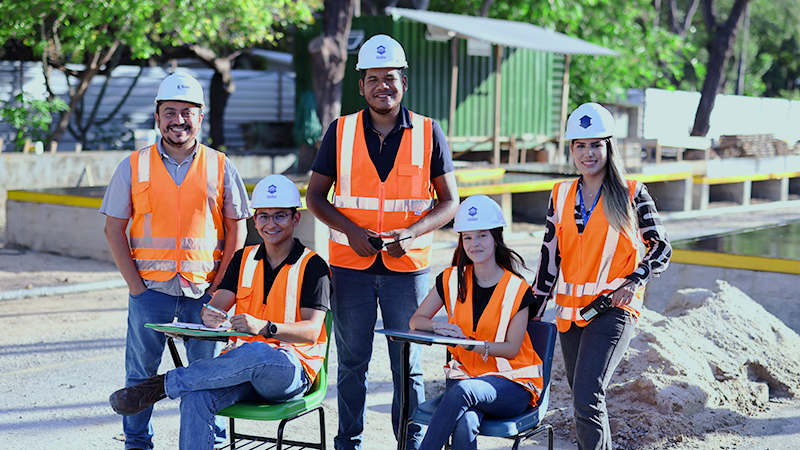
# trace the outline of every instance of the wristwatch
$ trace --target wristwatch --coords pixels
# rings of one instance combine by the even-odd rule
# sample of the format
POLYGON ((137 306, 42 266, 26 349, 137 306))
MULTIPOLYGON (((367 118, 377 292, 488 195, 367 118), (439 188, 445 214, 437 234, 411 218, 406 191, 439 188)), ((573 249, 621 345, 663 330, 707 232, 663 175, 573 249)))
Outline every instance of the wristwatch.
POLYGON ((275 333, 277 333, 277 327, 275 323, 271 321, 267 321, 267 325, 262 329, 262 332, 264 332, 263 336, 268 339, 273 338, 275 333))

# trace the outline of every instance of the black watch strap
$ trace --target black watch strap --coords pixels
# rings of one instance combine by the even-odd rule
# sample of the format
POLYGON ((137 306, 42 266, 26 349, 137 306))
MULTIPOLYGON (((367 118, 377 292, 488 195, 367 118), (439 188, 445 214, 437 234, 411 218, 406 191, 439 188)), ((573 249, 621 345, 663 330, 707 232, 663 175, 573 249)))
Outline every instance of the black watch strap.
POLYGON ((275 323, 271 321, 267 321, 267 325, 264 328, 265 332, 264 337, 268 339, 273 338, 275 333, 277 332, 277 327, 275 323))

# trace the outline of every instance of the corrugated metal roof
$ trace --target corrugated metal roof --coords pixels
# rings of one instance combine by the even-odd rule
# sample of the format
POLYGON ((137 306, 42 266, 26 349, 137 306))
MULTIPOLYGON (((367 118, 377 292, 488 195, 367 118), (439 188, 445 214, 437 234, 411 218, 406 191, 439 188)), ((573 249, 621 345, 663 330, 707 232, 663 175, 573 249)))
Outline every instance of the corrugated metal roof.
POLYGON ((548 52, 564 54, 608 55, 618 55, 614 51, 585 41, 527 23, 521 22, 429 11, 400 8, 387 8, 390 14, 448 30, 456 33, 458 37, 476 39, 503 46, 529 49, 548 52))

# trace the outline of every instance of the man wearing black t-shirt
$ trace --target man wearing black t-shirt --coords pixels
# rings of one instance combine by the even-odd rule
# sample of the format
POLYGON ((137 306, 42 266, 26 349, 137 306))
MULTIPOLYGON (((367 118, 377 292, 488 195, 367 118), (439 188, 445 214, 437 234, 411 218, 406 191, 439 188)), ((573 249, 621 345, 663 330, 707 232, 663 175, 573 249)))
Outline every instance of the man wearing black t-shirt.
POLYGON ((196 361, 186 367, 180 367, 161 375, 154 376, 144 382, 118 391, 111 395, 110 402, 116 412, 123 415, 134 415, 166 397, 181 398, 180 448, 184 450, 211 449, 214 443, 214 416, 220 410, 242 400, 282 402, 302 397, 312 385, 323 363, 328 343, 324 323, 331 293, 329 270, 323 259, 293 238, 293 230, 300 222, 300 194, 294 183, 282 175, 270 175, 259 182, 253 192, 252 206, 255 210, 254 221, 264 243, 247 247, 236 252, 213 298, 202 312, 203 324, 209 327, 218 327, 229 318, 232 330, 253 335, 235 338, 229 344, 229 350, 216 358, 196 361), (235 304, 237 313, 230 318, 227 313, 235 304))
MULTIPOLYGON (((359 87, 368 107, 360 112, 339 118, 330 125, 316 158, 306 197, 308 207, 314 215, 330 227, 329 249, 334 295, 331 299, 339 364, 337 381, 339 428, 335 441, 336 450, 360 450, 366 410, 367 371, 372 354, 373 335, 379 304, 384 328, 407 328, 409 320, 429 290, 432 232, 452 219, 459 202, 450 152, 440 126, 434 120, 412 112, 400 104, 409 82, 403 71, 408 67, 402 45, 387 35, 377 35, 366 41, 360 49, 356 69, 362 71, 359 87), (327 197, 332 185, 335 190, 332 203, 327 197), (434 207, 434 192, 438 201, 434 207)), ((396 436, 401 420, 399 408, 402 367, 400 343, 388 341, 394 385, 392 419, 396 436)), ((410 358, 411 390, 409 412, 424 400, 419 347, 412 345, 410 358)), ((407 449, 417 449, 421 441, 421 427, 412 424, 408 431, 407 449)))

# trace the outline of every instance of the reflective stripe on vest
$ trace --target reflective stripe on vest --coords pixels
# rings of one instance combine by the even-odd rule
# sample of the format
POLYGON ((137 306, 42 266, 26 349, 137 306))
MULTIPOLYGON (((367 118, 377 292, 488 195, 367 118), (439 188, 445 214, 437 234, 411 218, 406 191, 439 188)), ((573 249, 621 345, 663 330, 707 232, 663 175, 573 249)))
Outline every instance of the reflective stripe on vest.
POLYGON ((221 181, 224 177, 224 156, 200 144, 194 159, 182 183, 179 187, 167 172, 157 148, 155 144, 131 154, 133 214, 129 241, 135 265, 143 279, 163 281, 171 279, 179 272, 190 282, 198 283, 211 281, 218 271, 224 246, 221 181), (197 211, 202 211, 204 215, 200 221, 195 216, 197 211), (154 218, 153 210, 158 210, 154 218))
MULTIPOLYGON (((257 252, 261 244, 244 248, 237 297, 237 313, 247 313, 259 319, 288 324, 300 321, 299 298, 305 268, 308 262, 316 253, 307 248, 293 265, 283 265, 274 282, 273 289, 268 295, 267 305, 263 303, 263 281, 264 271, 263 260, 256 259, 257 252), (276 292, 284 285, 282 292, 276 292)), ((290 343, 272 339, 267 339, 262 336, 246 337, 237 337, 241 342, 264 341, 274 348, 280 348, 295 354, 303 365, 310 380, 314 380, 322 366, 327 346, 327 334, 324 325, 316 343, 290 343)))
MULTIPOLYGON (((430 180, 430 154, 432 150, 432 120, 418 114, 411 113, 412 128, 402 131, 403 135, 394 166, 385 182, 381 181, 369 156, 363 129, 363 111, 339 118, 337 130, 337 176, 332 204, 349 219, 360 226, 378 232, 408 227, 434 208, 433 189, 430 180)), ((380 253, 386 267, 395 272, 411 272, 423 269, 430 265, 433 237, 431 232, 416 238, 405 255, 400 258, 390 258, 387 253, 380 253)), ((373 264, 376 256, 360 257, 350 248, 347 236, 338 230, 329 229, 329 252, 331 265, 359 270, 365 269, 373 264)))
MULTIPOLYGON (((536 355, 526 331, 524 340, 516 357, 512 359, 490 356, 486 363, 482 362, 481 358, 477 353, 458 347, 448 347, 455 357, 445 367, 445 374, 448 379, 464 379, 480 376, 500 376, 520 384, 532 393, 532 405, 537 401, 541 392, 543 380, 543 368, 540 358, 536 355)), ((471 338, 496 342, 505 341, 511 319, 518 311, 522 298, 529 287, 509 271, 505 271, 503 277, 494 289, 503 291, 494 292, 479 321, 477 331, 464 334, 471 338), (491 330, 491 336, 477 334, 488 325, 497 326, 491 330)), ((445 270, 443 274, 444 291, 449 323, 457 324, 463 331, 467 325, 472 329, 473 320, 471 300, 460 304, 457 298, 458 285, 457 268, 452 267, 445 270)), ((472 266, 467 266, 465 274, 467 285, 467 296, 472 297, 472 266)))
MULTIPOLYGON (((559 183, 553 188, 555 220, 561 258, 558 277, 554 292, 556 299, 555 310, 559 331, 567 331, 571 322, 584 327, 588 322, 583 320, 580 311, 600 295, 611 292, 625 283, 625 277, 634 271, 642 257, 625 234, 615 230, 608 224, 601 206, 595 210, 590 221, 592 228, 588 224, 584 224, 584 233, 578 236, 573 207, 576 199, 578 180, 559 183), (597 261, 592 257, 573 255, 565 255, 563 249, 565 233, 581 247, 580 255, 599 255, 599 263, 596 271, 592 273, 576 268, 576 273, 566 273, 570 266, 564 262, 568 258, 580 258, 579 263, 597 261), (635 262, 632 267, 613 267, 615 258, 620 256, 624 259, 633 257, 635 262), (605 234, 602 238, 602 247, 590 242, 600 242, 595 238, 590 240, 589 233, 596 234, 599 227, 605 227, 605 234)), ((642 308, 644 287, 634 295, 631 303, 624 308, 637 315, 642 308)), ((635 181, 628 181, 629 193, 633 199, 637 185, 635 181)), ((598 205, 604 201, 601 196, 598 205)))

